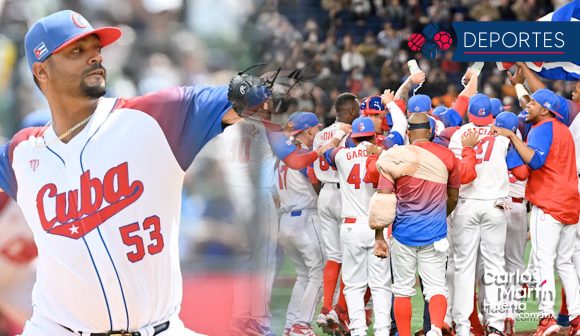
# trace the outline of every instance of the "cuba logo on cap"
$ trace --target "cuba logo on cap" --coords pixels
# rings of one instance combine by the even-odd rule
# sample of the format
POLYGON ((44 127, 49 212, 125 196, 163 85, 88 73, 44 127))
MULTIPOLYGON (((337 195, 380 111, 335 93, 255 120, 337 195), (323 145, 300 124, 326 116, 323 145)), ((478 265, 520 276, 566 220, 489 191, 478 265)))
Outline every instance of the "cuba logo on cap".
POLYGON ((477 115, 481 116, 485 116, 486 115, 486 111, 485 108, 480 108, 477 113, 477 115))
POLYGON ((365 127, 363 122, 360 122, 358 126, 358 130, 362 132, 363 130, 364 132, 365 127))
POLYGON ((44 55, 48 53, 48 50, 44 42, 41 42, 38 46, 34 48, 34 53, 37 60, 40 60, 44 55))
POLYGON ((88 27, 88 23, 86 19, 83 16, 78 13, 73 13, 72 16, 72 20, 75 25, 80 28, 84 28, 88 27))
POLYGON ((544 107, 548 109, 551 108, 551 103, 549 102, 545 102, 544 105, 544 107))
POLYGON ((418 107, 420 106, 415 106, 414 110, 416 111, 414 112, 418 112, 420 108, 418 107))

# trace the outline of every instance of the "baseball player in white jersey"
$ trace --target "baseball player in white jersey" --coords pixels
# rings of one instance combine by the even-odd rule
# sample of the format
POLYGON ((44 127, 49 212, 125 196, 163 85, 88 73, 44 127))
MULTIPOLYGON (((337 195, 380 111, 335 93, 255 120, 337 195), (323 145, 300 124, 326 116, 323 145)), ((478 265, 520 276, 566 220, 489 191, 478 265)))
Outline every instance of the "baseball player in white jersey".
POLYGON ((26 321, 32 314, 32 303, 31 295, 36 276, 36 265, 37 249, 30 230, 18 205, 4 192, 0 192, 0 229, 3 233, 0 239, 0 290, 0 313, 19 326, 21 331, 26 321))
MULTIPOLYGON (((508 274, 522 274, 525 270, 524 257, 525 247, 527 240, 527 215, 526 200, 524 199, 526 182, 525 180, 521 181, 516 178, 513 173, 509 172, 509 192, 506 202, 507 206, 506 211, 506 218, 507 226, 506 237, 509 237, 505 245, 505 269, 508 274)), ((514 282, 509 282, 507 289, 509 293, 513 293, 510 297, 506 297, 507 309, 504 330, 506 336, 515 336, 515 323, 518 311, 518 300, 516 300, 516 294, 521 288, 522 284, 514 282)), ((495 119, 494 125, 508 129, 517 134, 521 138, 518 128, 518 118, 514 113, 508 112, 500 112, 495 119)), ((510 277, 511 280, 516 277, 510 277)))
POLYGON ((509 195, 509 185, 508 168, 512 170, 517 177, 523 180, 527 175, 527 170, 518 154, 509 148, 509 139, 502 137, 493 137, 489 128, 493 121, 490 99, 482 94, 476 94, 470 98, 468 110, 470 123, 462 126, 451 138, 449 147, 459 159, 462 151, 461 136, 471 130, 480 134, 482 139, 476 148, 476 165, 477 177, 472 183, 461 185, 459 193, 459 202, 454 212, 452 227, 452 239, 454 246, 455 261, 454 296, 452 312, 457 334, 461 336, 469 335, 470 329, 469 317, 473 309, 473 299, 476 270, 475 266, 478 248, 481 251, 485 273, 485 288, 487 304, 488 334, 500 334, 504 330, 504 313, 500 307, 502 303, 496 277, 504 273, 504 253, 506 224, 504 199, 509 195))
POLYGON ((374 324, 374 334, 378 336, 389 335, 391 321, 390 316, 391 297, 390 290, 390 268, 388 259, 381 259, 375 256, 373 251, 374 241, 374 231, 368 227, 368 216, 369 202, 376 189, 374 185, 365 181, 366 167, 366 162, 368 155, 367 146, 374 143, 375 132, 372 120, 367 117, 359 117, 353 121, 351 136, 357 146, 353 148, 337 148, 326 152, 325 157, 330 164, 337 167, 341 189, 343 223, 340 232, 343 256, 342 278, 345 285, 344 292, 347 304, 350 321, 349 328, 352 336, 367 335, 364 296, 368 286, 371 292, 375 319, 374 324))
MULTIPOLYGON (((324 257, 324 253, 318 220, 317 205, 318 195, 311 182, 306 168, 301 170, 290 169, 281 161, 278 166, 278 179, 277 186, 280 203, 280 241, 285 251, 285 255, 290 258, 294 266, 297 276, 288 305, 284 335, 297 336, 305 335, 316 336, 310 324, 322 294, 322 277, 324 257)), ((315 135, 319 129, 319 121, 315 114, 308 112, 295 112, 288 118, 288 126, 295 143, 305 150, 309 150, 315 135)))
MULTIPOLYGON (((32 296, 34 311, 23 332, 24 336, 49 335, 53 336, 88 335, 96 336, 116 334, 178 336, 190 334, 178 317, 182 295, 182 284, 177 241, 182 188, 185 171, 201 148, 227 125, 241 120, 228 99, 228 87, 183 87, 164 90, 146 96, 127 99, 102 97, 106 90, 106 76, 101 49, 119 38, 122 31, 112 27, 94 29, 80 14, 67 10, 44 17, 31 26, 25 38, 26 57, 35 81, 47 99, 52 114, 52 125, 40 128, 28 128, 18 132, 7 145, 0 147, 0 187, 19 204, 32 231, 38 250, 37 277, 32 296)), ((242 96, 257 104, 262 103, 265 89, 242 96)))
MULTIPOLYGON (((314 170, 316 177, 322 184, 317 205, 319 217, 319 222, 326 258, 323 274, 323 305, 320 313, 316 319, 317 324, 326 332, 330 331, 327 320, 327 316, 332 310, 331 322, 338 322, 338 317, 333 310, 333 302, 342 264, 342 255, 340 243, 340 227, 342 222, 341 209, 340 185, 336 168, 330 166, 322 157, 314 163, 314 170)), ((313 144, 315 150, 329 143, 335 135, 338 128, 343 124, 350 124, 359 114, 359 103, 355 95, 348 93, 341 93, 334 102, 337 118, 335 123, 325 128, 316 134, 313 144)))

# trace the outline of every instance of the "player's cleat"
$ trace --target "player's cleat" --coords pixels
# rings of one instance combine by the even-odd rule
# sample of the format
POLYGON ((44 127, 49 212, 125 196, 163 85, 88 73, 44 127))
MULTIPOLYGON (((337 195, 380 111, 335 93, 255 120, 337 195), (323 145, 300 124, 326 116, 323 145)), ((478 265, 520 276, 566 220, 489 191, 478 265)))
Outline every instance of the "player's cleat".
POLYGON ((515 336, 515 324, 514 320, 510 318, 506 318, 504 321, 504 332, 505 336, 515 336))
POLYGON ((372 318, 373 312, 372 308, 369 307, 365 307, 365 312, 366 324, 368 328, 372 323, 372 318))
POLYGON ((327 319, 327 324, 328 328, 334 331, 338 330, 339 328, 339 320, 338 315, 335 310, 332 310, 326 315, 327 319))
POLYGON ((316 336, 310 325, 306 324, 297 323, 292 326, 292 327, 289 334, 291 336, 316 336))
POLYGON ((454 329, 447 324, 445 323, 443 323, 443 325, 441 329, 442 333, 443 336, 455 336, 455 332, 454 329))
POLYGON ((315 323, 316 322, 319 328, 321 328, 324 333, 332 335, 333 331, 329 326, 327 315, 320 313, 316 319, 315 323))
POLYGON ((570 326, 569 315, 558 314, 557 320, 557 324, 563 327, 567 327, 570 326))
POLYGON ((270 328, 265 326, 263 326, 255 320, 250 320, 245 331, 245 335, 254 336, 274 336, 274 334, 270 328))
POLYGON ((539 325, 535 333, 534 332, 534 336, 544 336, 555 335, 560 331, 560 327, 557 324, 555 320, 552 316, 542 318, 539 323, 539 325))
POLYGON ((495 328, 491 326, 488 326, 486 331, 486 335, 489 336, 505 336, 504 333, 495 328))
POLYGON ((580 336, 580 316, 578 316, 571 321, 570 322, 570 327, 568 332, 568 336, 580 336))

